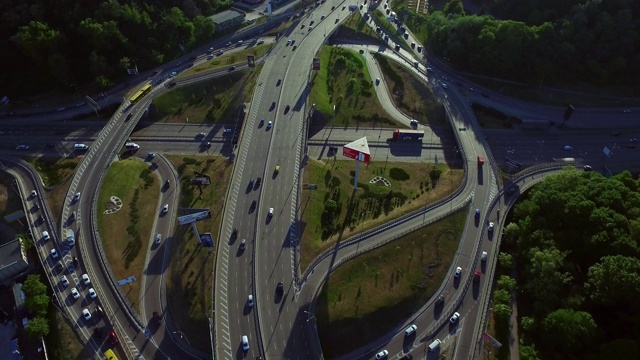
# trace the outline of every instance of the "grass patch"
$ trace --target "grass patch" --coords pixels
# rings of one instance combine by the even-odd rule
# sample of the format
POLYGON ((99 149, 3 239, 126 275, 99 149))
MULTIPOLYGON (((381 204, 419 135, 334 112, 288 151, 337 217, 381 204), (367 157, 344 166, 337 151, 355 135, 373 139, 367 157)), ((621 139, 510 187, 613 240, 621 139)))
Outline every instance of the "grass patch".
POLYGON ((316 121, 324 122, 323 126, 359 126, 398 127, 397 123, 389 117, 383 109, 374 93, 375 89, 363 57, 355 51, 325 46, 320 50, 321 68, 313 77, 313 86, 311 91, 310 102, 316 105, 317 114, 316 121))
MULTIPOLYGON (((213 275, 215 260, 215 249, 210 253, 198 243, 190 226, 178 226, 172 237, 172 247, 167 280, 167 298, 169 310, 175 327, 184 332, 191 345, 209 354, 211 348, 207 316, 211 316, 213 275)), ((179 173, 181 190, 180 206, 185 207, 207 208, 211 210, 212 219, 197 222, 198 232, 210 232, 216 244, 222 218, 223 202, 231 175, 233 165, 221 157, 191 157, 167 156, 179 173), (211 185, 199 187, 188 184, 196 171, 210 176, 211 185)))
POLYGON ((40 157, 38 158, 26 158, 25 160, 31 164, 40 175, 45 187, 53 187, 61 184, 72 176, 75 170, 75 169, 82 159, 80 156, 72 159, 58 158, 46 158, 40 157))
MULTIPOLYGON (((134 159, 129 159, 112 163, 104 178, 97 203, 97 221, 103 248, 116 279, 120 279, 130 276, 142 277, 146 251, 149 247, 152 227, 155 219, 159 214, 158 210, 160 206, 157 202, 160 186, 158 179, 148 168, 148 164, 134 159), (103 214, 104 210, 110 207, 110 196, 116 196, 122 200, 123 204, 122 209, 112 214, 103 214)), ((137 310, 140 287, 140 281, 129 284, 126 296, 137 310)))
POLYGON ((428 174, 434 169, 434 164, 424 163, 403 163, 387 164, 383 162, 372 163, 360 168, 358 191, 352 194, 355 165, 352 161, 344 161, 330 160, 326 162, 310 160, 305 167, 303 183, 318 184, 318 189, 314 191, 303 191, 301 220, 305 223, 301 245, 301 265, 303 270, 321 252, 332 245, 357 233, 389 221, 402 215, 431 203, 446 196, 459 186, 464 176, 463 170, 459 169, 451 171, 442 163, 437 166, 442 173, 436 186, 428 174), (378 176, 386 179, 391 183, 390 188, 379 183, 373 184, 368 182, 378 176), (393 179, 394 173, 406 173, 409 179, 393 179), (328 200, 335 201, 335 210, 329 211, 332 206, 327 205, 328 200))
POLYGON ((383 55, 376 53, 374 56, 378 62, 383 74, 385 83, 392 93, 392 97, 396 106, 400 108, 406 114, 412 118, 418 120, 421 124, 436 125, 446 125, 446 113, 443 105, 433 93, 431 89, 425 85, 425 83, 394 61, 390 61, 383 55))
POLYGON ((331 274, 327 284, 320 293, 315 313, 324 354, 328 358, 333 358, 366 344, 372 339, 379 338, 419 309, 437 290, 444 279, 455 255, 468 213, 468 209, 462 209, 455 214, 405 236, 387 245, 358 257, 346 263, 331 274))
POLYGON ((230 52, 219 57, 214 57, 214 58, 187 70, 178 75, 176 78, 182 78, 194 75, 203 72, 217 69, 247 62, 247 55, 253 55, 257 59, 266 53, 273 44, 264 44, 234 52, 230 52))
POLYGON ((174 123, 179 123, 187 121, 191 123, 204 123, 231 122, 235 121, 236 111, 252 92, 255 85, 255 80, 262 66, 257 66, 255 71, 249 70, 231 73, 226 76, 201 82, 183 87, 177 87, 155 98, 150 108, 152 121, 174 123))

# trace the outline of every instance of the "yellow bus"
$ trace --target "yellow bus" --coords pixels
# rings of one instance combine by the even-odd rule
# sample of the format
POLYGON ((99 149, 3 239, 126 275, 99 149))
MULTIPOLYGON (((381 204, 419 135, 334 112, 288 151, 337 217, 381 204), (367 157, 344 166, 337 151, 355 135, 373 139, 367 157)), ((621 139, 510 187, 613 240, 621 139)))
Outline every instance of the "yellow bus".
POLYGON ((105 359, 106 358, 108 360, 118 360, 118 359, 114 352, 110 349, 109 349, 104 352, 105 359))
POLYGON ((151 91, 152 87, 153 86, 149 83, 145 85, 133 95, 130 99, 131 104, 134 104, 151 91))

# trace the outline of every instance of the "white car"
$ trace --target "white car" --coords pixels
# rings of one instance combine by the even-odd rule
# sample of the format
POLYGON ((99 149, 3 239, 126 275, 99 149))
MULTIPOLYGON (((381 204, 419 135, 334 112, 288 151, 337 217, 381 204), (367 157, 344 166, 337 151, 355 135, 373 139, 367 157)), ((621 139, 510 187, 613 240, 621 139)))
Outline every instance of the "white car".
POLYGON ((448 87, 449 86, 445 83, 443 83, 441 84, 442 88, 447 89, 448 87))
POLYGON ((572 147, 567 145, 562 148, 566 151, 571 151, 572 149, 572 147))
POLYGON ((273 216, 274 208, 269 208, 268 216, 271 217, 273 216))
POLYGON ((157 245, 161 243, 161 234, 157 233, 159 234, 156 234, 155 241, 153 242, 157 245))
POLYGON ((80 296, 80 295, 78 291, 74 286, 72 289, 71 287, 71 294, 74 299, 78 299, 80 296))
POLYGON ((98 296, 97 295, 95 291, 94 288, 89 288, 88 292, 90 297, 93 299, 94 299, 98 296))
POLYGON ((494 228, 494 224, 493 222, 489 222, 488 229, 489 232, 493 232, 494 228))
POLYGON ((85 285, 89 285, 91 282, 89 277, 86 273, 81 276, 82 280, 85 285))
POLYGON ((64 274, 60 279, 61 282, 64 287, 65 285, 65 287, 69 285, 69 282, 66 276, 64 274))
POLYGON ((287 40, 287 45, 290 45, 292 42, 292 40, 290 39, 287 40))
POLYGON ((454 312, 454 313, 450 319, 450 323, 454 324, 458 321, 460 314, 458 312, 454 312))
POLYGON ((92 317, 90 312, 86 308, 82 310, 83 317, 84 317, 86 321, 91 320, 92 317))
POLYGON ((79 199, 81 195, 81 193, 80 192, 76 192, 73 198, 74 201, 80 200, 79 199))
POLYGON ((38 196, 36 195, 38 195, 36 190, 32 190, 30 194, 30 196, 34 198, 38 196))
POLYGON ((29 146, 25 144, 21 144, 16 147, 16 150, 28 150, 29 148, 29 146))
POLYGON ((45 242, 46 241, 50 240, 50 237, 47 231, 43 231, 42 234, 42 238, 45 242))
POLYGON ((244 334, 241 338, 242 347, 244 351, 250 350, 249 349, 248 337, 245 335, 244 334))
POLYGON ((481 257, 481 261, 486 261, 487 259, 488 254, 487 253, 486 251, 483 251, 481 257))
POLYGON ((415 324, 411 324, 405 331, 405 335, 408 336, 412 335, 417 330, 417 326, 415 324))
POLYGON ((382 359, 387 357, 388 356, 388 352, 387 350, 383 350, 379 352, 375 355, 376 360, 377 359, 382 359))
POLYGON ((250 307, 253 307, 254 305, 253 295, 248 295, 247 305, 250 307))
POLYGON ((457 267, 455 272, 454 276, 458 278, 461 276, 462 269, 461 267, 457 267))
POLYGON ((229 46, 233 45, 232 44, 231 42, 228 42, 224 45, 229 46))
POLYGON ((266 126, 267 131, 269 129, 271 129, 272 125, 272 121, 268 121, 267 128, 266 126))
POLYGON ((57 259, 59 256, 55 248, 53 248, 52 250, 51 248, 50 254, 51 252, 51 256, 53 259, 57 259))
POLYGON ((162 209, 162 214, 164 214, 168 213, 168 204, 165 204, 162 209))

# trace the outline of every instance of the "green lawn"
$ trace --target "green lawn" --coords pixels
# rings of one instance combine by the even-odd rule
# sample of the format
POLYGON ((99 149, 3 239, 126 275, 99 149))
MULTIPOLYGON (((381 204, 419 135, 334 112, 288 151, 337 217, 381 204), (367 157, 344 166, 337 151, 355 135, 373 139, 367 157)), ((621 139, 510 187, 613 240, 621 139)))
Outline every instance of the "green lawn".
POLYGON ((226 53, 219 57, 214 57, 214 58, 187 70, 178 75, 177 78, 183 78, 203 72, 248 62, 247 61, 247 55, 253 55, 257 59, 266 53, 273 44, 264 44, 262 45, 252 46, 241 51, 226 53))
POLYGON ((256 79, 262 67, 258 65, 254 70, 247 70, 231 73, 225 76, 181 87, 176 87, 155 98, 151 106, 151 120, 157 121, 178 123, 182 122, 199 123, 213 123, 218 122, 229 123, 236 120, 237 110, 247 99, 253 91, 256 79))
POLYGON ((462 209, 455 214, 405 236, 389 244, 351 260, 332 273, 327 284, 320 292, 315 312, 324 356, 328 358, 335 358, 384 335, 405 320, 432 297, 444 279, 453 261, 468 214, 468 209, 462 209))
POLYGON ((304 224, 301 246, 301 268, 305 269, 316 256, 327 248, 333 246, 336 242, 378 225, 433 202, 450 194, 460 183, 465 173, 460 169, 450 170, 443 162, 437 166, 443 173, 435 186, 429 174, 435 165, 427 163, 397 163, 373 162, 360 168, 358 191, 353 195, 353 175, 356 165, 351 161, 337 161, 329 159, 324 162, 310 160, 305 166, 304 183, 319 185, 317 190, 307 190, 303 191, 301 219, 304 224), (377 175, 388 180, 391 186, 387 187, 379 183, 370 183, 377 175), (337 206, 335 211, 325 213, 327 200, 334 200, 337 206))
MULTIPOLYGON (((115 162, 111 165, 104 178, 97 203, 97 223, 103 248, 116 280, 132 276, 141 279, 147 250, 149 246, 152 228, 154 221, 159 214, 158 194, 160 193, 160 184, 154 173, 149 170, 149 164, 133 159, 128 159, 115 162), (104 210, 113 207, 109 200, 111 196, 117 196, 122 201, 123 205, 119 211, 111 214, 104 214, 104 210)), ((125 294, 137 309, 140 287, 140 282, 136 281, 128 285, 125 294)))
POLYGON ((376 91, 363 57, 358 53, 350 50, 325 46, 321 50, 319 56, 321 63, 320 70, 312 75, 312 88, 309 102, 315 104, 318 112, 314 120, 323 126, 358 126, 397 127, 398 125, 382 108, 374 92, 376 91))

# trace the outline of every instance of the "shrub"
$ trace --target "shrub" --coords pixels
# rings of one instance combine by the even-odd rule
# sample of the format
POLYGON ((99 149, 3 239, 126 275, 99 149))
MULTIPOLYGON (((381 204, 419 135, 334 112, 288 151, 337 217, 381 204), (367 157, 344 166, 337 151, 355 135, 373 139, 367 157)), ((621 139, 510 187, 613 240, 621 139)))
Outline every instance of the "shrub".
POLYGON ((391 168, 389 171, 389 175, 393 180, 400 181, 405 181, 410 179, 410 175, 403 169, 399 168, 391 168))

